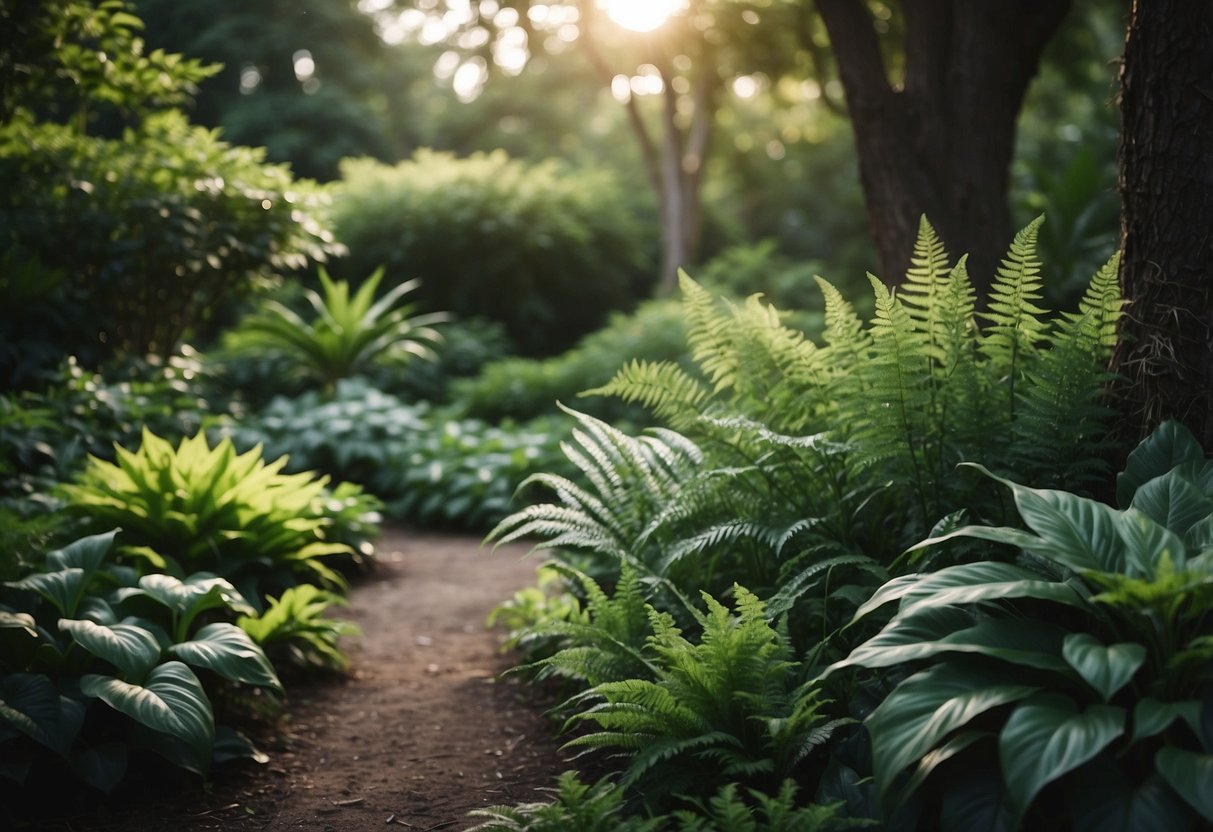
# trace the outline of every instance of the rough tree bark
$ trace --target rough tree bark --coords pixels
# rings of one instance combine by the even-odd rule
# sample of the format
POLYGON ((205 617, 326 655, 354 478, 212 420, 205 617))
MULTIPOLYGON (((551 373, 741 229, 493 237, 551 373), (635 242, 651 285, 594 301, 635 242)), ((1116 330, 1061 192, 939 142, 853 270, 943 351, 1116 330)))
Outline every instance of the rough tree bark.
POLYGON ((1213 3, 1208 0, 1134 0, 1121 73, 1122 136, 1120 186, 1122 201, 1122 288, 1129 303, 1113 368, 1123 377, 1115 392, 1124 418, 1121 435, 1131 443, 1171 417, 1189 426, 1208 452, 1213 452, 1213 3))
POLYGON ((1042 52, 1071 6, 1070 0, 904 0, 904 84, 891 80, 873 18, 864 0, 815 0, 830 39, 854 127, 862 182, 884 282, 899 283, 909 262, 920 216, 926 214, 953 254, 969 253, 969 271, 980 293, 987 287, 1013 233, 1007 196, 1009 169, 1014 147, 1016 121, 1029 83, 1038 71, 1042 52))

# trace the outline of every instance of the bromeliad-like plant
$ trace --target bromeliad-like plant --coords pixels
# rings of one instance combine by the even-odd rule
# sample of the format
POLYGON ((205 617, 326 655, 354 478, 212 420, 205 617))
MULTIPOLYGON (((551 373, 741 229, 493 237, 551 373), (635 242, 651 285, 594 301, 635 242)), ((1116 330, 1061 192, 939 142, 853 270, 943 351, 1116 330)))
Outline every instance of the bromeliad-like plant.
POLYGON ((137 575, 133 570, 108 563, 115 532, 83 538, 46 556, 45 569, 4 585, 12 590, 12 605, 0 605, 0 724, 6 763, 0 774, 19 781, 49 751, 89 784, 107 793, 124 777, 131 748, 151 749, 186 770, 204 774, 209 769, 217 742, 253 755, 252 747, 232 732, 217 732, 211 700, 195 670, 237 683, 281 692, 281 685, 265 655, 241 628, 221 620, 198 625, 201 615, 216 609, 228 614, 250 609, 231 583, 214 575, 200 574, 181 579, 162 574, 137 575), (126 727, 114 742, 112 732, 89 730, 108 719, 126 727), (108 705, 108 716, 97 703, 108 705))
POLYGON ((883 630, 831 669, 908 667, 910 671, 868 719, 877 794, 889 812, 916 794, 927 807, 923 826, 948 830, 1052 828, 1064 817, 1067 828, 1190 829, 1213 823, 1213 466, 1186 428, 1167 422, 1133 452, 1118 479, 1119 509, 1063 491, 1034 489, 994 476, 1010 490, 1026 529, 970 526, 920 544, 925 547, 960 536, 1021 548, 1019 563, 979 562, 893 579, 859 610, 859 618, 896 603, 895 613, 883 630))
POLYGON ((68 510, 83 518, 90 530, 121 527, 124 531, 118 553, 179 577, 203 570, 231 580, 254 606, 260 607, 263 591, 282 589, 309 577, 336 586, 344 585, 341 576, 320 561, 323 556, 350 553, 349 545, 327 541, 322 496, 327 480, 307 473, 282 475, 285 458, 266 464, 259 447, 238 455, 229 439, 211 448, 203 432, 181 441, 177 447, 145 430, 141 447, 132 452, 118 446, 115 464, 93 458, 75 483, 63 487, 68 510))
POLYGON ((382 267, 369 276, 351 297, 348 281, 333 281, 321 266, 318 272, 324 296, 310 289, 305 296, 316 315, 310 322, 285 305, 273 300, 267 301, 260 312, 243 321, 233 336, 233 351, 261 353, 267 350, 287 358, 298 371, 320 384, 326 394, 333 394, 338 381, 354 376, 376 363, 401 363, 413 357, 429 357, 439 336, 432 326, 445 320, 447 315, 440 313, 417 315, 413 304, 401 304, 401 300, 420 285, 418 280, 407 281, 394 287, 376 301, 374 297, 383 275, 382 267))

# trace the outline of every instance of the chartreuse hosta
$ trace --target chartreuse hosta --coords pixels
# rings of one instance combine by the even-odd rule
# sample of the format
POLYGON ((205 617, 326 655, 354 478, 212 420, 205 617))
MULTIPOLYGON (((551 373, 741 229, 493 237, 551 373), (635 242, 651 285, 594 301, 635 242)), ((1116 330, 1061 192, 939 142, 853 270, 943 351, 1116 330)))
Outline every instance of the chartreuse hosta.
POLYGON ((317 507, 328 480, 305 473, 288 475, 281 472, 287 461, 284 457, 268 464, 263 460, 260 445, 240 455, 226 438, 211 448, 204 433, 180 441, 176 447, 145 429, 141 447, 134 452, 118 446, 115 464, 93 458, 75 483, 64 487, 69 510, 83 517, 90 531, 122 527, 118 555, 179 576, 204 569, 233 581, 252 605, 259 607, 263 594, 312 579, 343 587, 342 577, 321 562, 322 556, 352 553, 350 546, 325 539, 328 521, 317 507))
POLYGON ((888 583, 856 613, 859 619, 892 608, 893 616, 880 632, 831 669, 905 667, 909 672, 865 722, 871 738, 877 792, 887 812, 917 801, 925 828, 960 829, 1054 828, 1182 830, 1213 824, 1213 466, 1186 428, 1167 422, 1133 452, 1117 481, 1119 509, 1062 491, 1038 490, 994 477, 1011 491, 1026 529, 969 526, 919 546, 962 536, 1020 548, 1017 562, 981 561, 899 578, 888 583))
MULTIPOLYGON (((149 748, 189 771, 206 772, 218 745, 239 753, 242 741, 231 732, 217 731, 211 702, 196 670, 235 683, 281 691, 280 682, 262 650, 237 625, 216 621, 199 625, 203 614, 215 609, 227 614, 251 610, 229 581, 205 573, 181 579, 161 574, 137 575, 133 570, 109 563, 115 532, 83 538, 46 556, 45 570, 6 584, 5 605, 0 605, 0 742, 4 749, 0 775, 19 780, 49 752, 91 785, 108 792, 124 775, 130 748, 149 748)), ((244 741, 243 751, 254 753, 244 741)))

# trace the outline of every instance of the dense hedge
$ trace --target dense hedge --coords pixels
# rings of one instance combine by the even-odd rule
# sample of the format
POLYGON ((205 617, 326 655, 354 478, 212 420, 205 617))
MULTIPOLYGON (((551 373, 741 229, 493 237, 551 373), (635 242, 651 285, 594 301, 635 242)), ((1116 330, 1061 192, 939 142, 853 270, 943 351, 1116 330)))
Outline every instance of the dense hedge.
POLYGON ((652 277, 653 231, 637 220, 636 208, 611 177, 603 172, 571 170, 555 161, 526 165, 499 152, 462 158, 423 149, 410 160, 391 167, 368 159, 346 161, 333 197, 332 218, 337 237, 350 248, 348 257, 335 264, 332 272, 356 281, 383 265, 391 282, 420 277, 422 302, 430 309, 500 320, 520 349, 529 355, 556 353, 601 324, 610 310, 629 306, 652 277))

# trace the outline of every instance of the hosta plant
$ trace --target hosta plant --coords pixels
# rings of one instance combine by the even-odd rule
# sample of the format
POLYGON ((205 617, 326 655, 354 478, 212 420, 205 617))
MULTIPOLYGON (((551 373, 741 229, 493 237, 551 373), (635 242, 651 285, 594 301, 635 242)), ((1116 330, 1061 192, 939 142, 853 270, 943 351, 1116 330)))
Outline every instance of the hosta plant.
POLYGON ((833 668, 899 669, 895 688, 865 722, 870 734, 877 794, 888 811, 912 797, 923 801, 923 827, 950 829, 1078 828, 1083 829, 1192 829, 1213 824, 1213 466, 1186 428, 1167 422, 1136 449, 1118 480, 1119 509, 1063 491, 1034 489, 995 477, 1010 489, 1025 528, 970 526, 922 543, 923 547, 960 536, 1020 548, 1019 562, 979 562, 893 579, 859 610, 859 618, 893 607, 893 615, 882 631, 833 668))
POLYGON ((310 578, 341 586, 342 578, 320 560, 327 555, 350 553, 349 546, 327 540, 325 517, 316 513, 313 504, 323 494, 327 480, 307 473, 283 475, 284 457, 267 465, 258 447, 239 455, 228 439, 210 448, 202 432, 174 446, 145 429, 141 447, 134 452, 118 447, 114 464, 93 458, 75 483, 63 487, 68 510, 82 518, 91 530, 122 527, 120 556, 178 576, 205 570, 231 580, 254 606, 260 606, 263 591, 281 589, 310 578))
POLYGON ((249 607, 229 581, 203 573, 182 579, 159 573, 142 575, 109 563, 115 532, 87 537, 47 555, 44 569, 7 584, 6 605, 0 605, 0 743, 6 748, 2 775, 19 780, 49 752, 92 786, 107 792, 123 778, 131 748, 151 749, 188 771, 207 772, 219 738, 230 747, 230 741, 217 732, 211 699, 204 681, 209 677, 280 692, 282 687, 264 653, 240 628, 207 614, 216 609, 228 616, 249 607))
POLYGON ((381 267, 366 279, 352 296, 349 282, 331 279, 321 266, 318 271, 323 294, 309 290, 305 296, 315 315, 310 321, 278 301, 268 300, 260 312, 243 321, 232 336, 231 348, 237 353, 269 353, 283 356, 303 375, 320 384, 327 394, 334 392, 337 382, 355 375, 378 363, 401 363, 413 357, 432 355, 432 346, 439 338, 432 326, 446 319, 444 314, 416 315, 413 304, 401 304, 403 298, 418 287, 420 281, 412 280, 398 284, 376 301, 374 296, 384 274, 381 267))
POLYGON ((331 606, 346 606, 348 602, 342 596, 305 583, 285 590, 279 598, 268 597, 268 606, 261 614, 241 615, 236 624, 273 657, 282 657, 298 668, 340 671, 347 667, 349 660, 339 645, 340 637, 360 634, 358 626, 348 621, 328 617, 325 613, 331 606))

